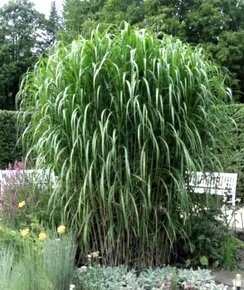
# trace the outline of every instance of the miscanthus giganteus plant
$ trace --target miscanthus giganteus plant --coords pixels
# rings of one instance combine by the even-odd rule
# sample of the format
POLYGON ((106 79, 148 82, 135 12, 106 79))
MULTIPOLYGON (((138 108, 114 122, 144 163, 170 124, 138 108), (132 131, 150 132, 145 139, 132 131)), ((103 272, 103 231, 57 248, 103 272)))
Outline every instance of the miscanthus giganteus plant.
POLYGON ((178 236, 187 238, 187 218, 191 205, 191 199, 184 185, 184 174, 186 170, 203 169, 203 158, 211 160, 211 153, 206 154, 206 144, 211 147, 213 142, 212 133, 218 121, 216 106, 223 103, 231 95, 224 83, 224 76, 219 68, 207 59, 201 49, 192 47, 170 37, 166 36, 161 40, 148 32, 135 30, 126 24, 119 34, 93 32, 90 40, 80 37, 69 45, 58 43, 56 49, 46 58, 41 59, 32 70, 24 77, 19 95, 22 100, 20 109, 28 123, 23 135, 24 140, 29 147, 29 153, 35 155, 37 165, 52 168, 58 177, 58 185, 53 191, 49 201, 50 208, 54 214, 60 210, 66 221, 77 229, 82 254, 99 250, 104 263, 117 264, 123 263, 141 266, 166 263, 170 258, 171 250, 178 236), (216 116, 209 123, 209 114, 216 116))

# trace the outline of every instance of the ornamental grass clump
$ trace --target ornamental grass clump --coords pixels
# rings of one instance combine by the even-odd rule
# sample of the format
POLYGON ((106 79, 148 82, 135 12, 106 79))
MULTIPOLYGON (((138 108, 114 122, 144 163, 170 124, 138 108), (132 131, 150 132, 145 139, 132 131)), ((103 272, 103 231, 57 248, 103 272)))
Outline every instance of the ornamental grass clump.
POLYGON ((60 213, 66 224, 71 225, 77 230, 80 250, 83 255, 99 250, 103 262, 109 264, 132 264, 136 266, 159 265, 169 261, 175 241, 180 237, 187 238, 188 213, 191 208, 191 198, 184 185, 184 174, 186 170, 204 170, 203 160, 211 164, 212 156, 205 145, 212 146, 213 139, 211 134, 218 122, 218 111, 216 106, 225 102, 231 94, 224 84, 224 77, 220 69, 207 59, 200 48, 194 48, 170 37, 166 36, 161 40, 146 31, 136 30, 124 23, 124 27, 119 34, 93 32, 90 39, 79 38, 70 44, 58 43, 56 49, 46 58, 42 58, 23 80, 19 96, 22 100, 20 109, 27 124, 22 137, 29 147, 29 154, 36 157, 36 166, 53 169, 58 177, 57 184, 49 200, 49 207, 53 215, 60 213), (209 123, 208 114, 214 114, 215 118, 209 123))

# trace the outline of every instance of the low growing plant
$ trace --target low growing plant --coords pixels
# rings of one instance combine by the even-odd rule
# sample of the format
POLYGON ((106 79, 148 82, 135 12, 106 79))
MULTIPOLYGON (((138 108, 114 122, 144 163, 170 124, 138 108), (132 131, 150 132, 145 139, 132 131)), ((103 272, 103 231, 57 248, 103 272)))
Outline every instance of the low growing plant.
POLYGON ((47 238, 43 241, 34 241, 30 239, 22 239, 25 241, 25 245, 22 250, 17 256, 14 252, 19 249, 12 246, 5 247, 1 247, 0 252, 0 267, 1 271, 0 276, 0 289, 11 290, 68 290, 73 278, 74 268, 75 249, 72 234, 66 234, 62 236, 55 234, 49 233, 47 238))
POLYGON ((155 290, 164 289, 179 289, 183 288, 192 289, 202 289, 217 290, 223 289, 223 285, 217 285, 214 280, 209 270, 183 270, 172 267, 155 268, 151 268, 138 272, 132 270, 130 271, 125 267, 108 267, 97 266, 93 267, 82 267, 77 274, 80 282, 76 284, 76 289, 81 290, 120 290, 125 289, 138 290, 151 289, 155 290))
POLYGON ((75 257, 76 249, 73 237, 71 234, 61 234, 57 235, 52 235, 50 239, 49 239, 44 243, 43 252, 43 262, 45 269, 45 273, 52 285, 53 289, 64 290, 68 290, 73 278, 74 273, 75 261, 75 257))

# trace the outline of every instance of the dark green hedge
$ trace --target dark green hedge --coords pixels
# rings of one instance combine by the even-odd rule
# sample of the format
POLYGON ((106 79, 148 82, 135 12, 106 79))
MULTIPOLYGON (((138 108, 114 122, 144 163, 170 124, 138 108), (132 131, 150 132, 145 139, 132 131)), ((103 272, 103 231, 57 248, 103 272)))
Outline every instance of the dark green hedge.
POLYGON ((22 151, 21 146, 17 146, 17 112, 0 110, 0 169, 4 169, 9 165, 7 164, 12 163, 16 160, 21 160, 22 156, 22 151))
POLYGON ((216 148, 214 149, 217 157, 221 163, 223 168, 223 172, 229 172, 238 173, 237 194, 238 197, 241 197, 243 204, 244 200, 244 104, 232 104, 234 105, 223 106, 221 109, 223 115, 227 115, 231 118, 228 123, 223 121, 220 128, 216 131, 216 148))

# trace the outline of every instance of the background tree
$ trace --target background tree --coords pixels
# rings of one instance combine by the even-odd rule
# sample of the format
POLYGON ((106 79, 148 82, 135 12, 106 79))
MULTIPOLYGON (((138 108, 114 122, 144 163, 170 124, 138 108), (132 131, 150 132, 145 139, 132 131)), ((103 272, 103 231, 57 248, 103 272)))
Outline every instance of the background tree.
POLYGON ((154 1, 146 1, 145 4, 145 17, 144 21, 140 24, 138 25, 141 27, 145 27, 152 30, 154 32, 159 36, 165 34, 165 33, 171 35, 176 36, 179 38, 185 39, 186 30, 185 27, 185 23, 179 19, 178 15, 177 14, 173 5, 160 5, 154 1))
POLYGON ((233 78, 232 84, 231 84, 235 97, 243 101, 242 96, 244 89, 244 78, 243 71, 244 55, 243 51, 244 42, 243 38, 244 20, 244 2, 239 0, 177 0, 173 1, 161 0, 145 0, 145 19, 141 26, 151 27, 157 34, 164 33, 170 34, 180 38, 190 43, 197 44, 201 44, 212 56, 219 64, 225 66, 231 71, 233 78))
POLYGON ((65 26, 64 33, 60 36, 67 41, 71 41, 80 34, 85 37, 89 37, 92 30, 97 27, 98 24, 102 24, 100 13, 104 4, 106 0, 82 0, 84 1, 76 0, 65 0, 63 7, 63 18, 65 26))
POLYGON ((15 1, 11 1, 0 9, 0 109, 15 109, 15 96, 18 91, 21 76, 34 64, 40 54, 47 48, 45 40, 46 32, 45 20, 44 15, 39 13, 33 8, 33 4, 27 0, 19 0, 15 1))
POLYGON ((80 34, 81 30, 81 24, 83 20, 84 22, 83 16, 81 12, 81 0, 65 0, 64 4, 63 5, 63 14, 65 29, 69 36, 73 38, 80 34))
POLYGON ((144 8, 143 1, 141 0, 126 0, 122 1, 118 0, 107 0, 105 3, 101 13, 101 19, 106 22, 110 23, 117 24, 124 20, 131 24, 134 24, 139 22, 143 20, 144 16, 144 8))
MULTIPOLYGON (((147 0, 143 1, 137 0, 128 1, 108 0, 86 0, 76 2, 75 11, 79 17, 72 17, 72 19, 78 27, 76 35, 80 33, 85 37, 89 37, 91 30, 100 24, 100 29, 105 29, 110 25, 115 25, 124 20, 141 28, 151 29, 160 37, 165 34, 170 34, 187 42, 204 46, 211 56, 221 65, 225 66, 231 71, 233 78, 231 85, 235 98, 244 101, 244 97, 242 97, 244 90, 243 64, 244 60, 243 46, 244 14, 244 2, 240 0, 154 0, 147 0)), ((73 0, 65 0, 72 6, 73 0)))
POLYGON ((52 1, 51 3, 51 7, 49 17, 47 21, 47 25, 48 37, 49 39, 47 40, 50 45, 51 45, 54 43, 58 36, 58 33, 61 29, 63 25, 62 24, 62 20, 58 12, 55 1, 52 1))
POLYGON ((193 1, 192 4, 187 12, 185 17, 186 29, 186 41, 191 43, 203 45, 217 62, 222 65, 227 67, 231 72, 234 79, 232 85, 235 97, 243 101, 244 101, 242 95, 244 91, 244 77, 243 73, 244 53, 243 49, 244 45, 243 31, 244 27, 244 2, 239 0, 203 0, 201 1, 193 1))

